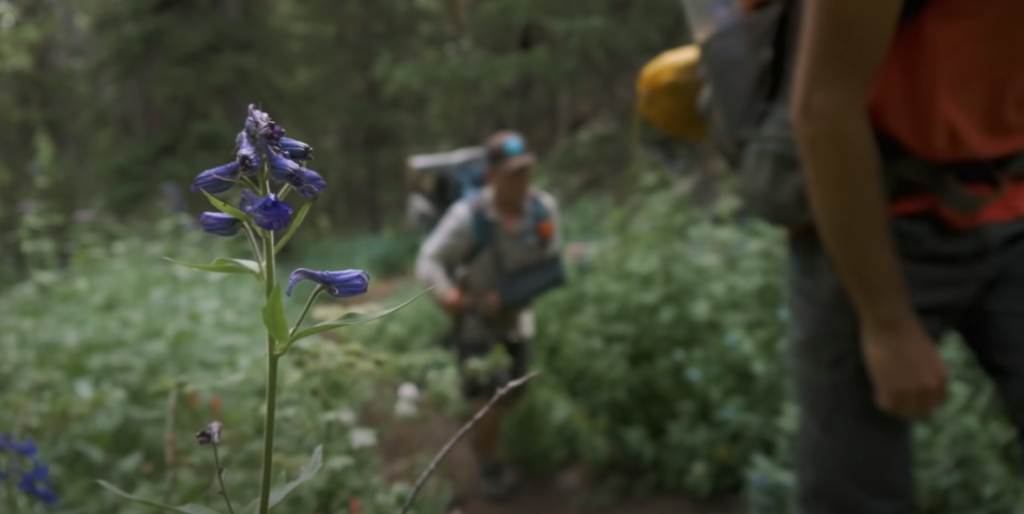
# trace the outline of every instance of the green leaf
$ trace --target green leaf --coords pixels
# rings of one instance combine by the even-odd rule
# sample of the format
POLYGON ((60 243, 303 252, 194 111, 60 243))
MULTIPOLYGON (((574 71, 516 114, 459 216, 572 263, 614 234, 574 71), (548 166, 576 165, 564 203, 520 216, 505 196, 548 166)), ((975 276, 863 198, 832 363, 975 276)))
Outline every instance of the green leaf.
POLYGON ((319 472, 322 467, 323 462, 322 453, 322 445, 318 445, 313 452, 309 463, 301 468, 299 477, 292 481, 271 490, 269 501, 268 510, 273 508, 278 504, 297 487, 313 478, 319 472))
POLYGON ((182 262, 168 257, 164 257, 167 261, 190 268, 204 271, 220 273, 250 273, 259 277, 260 271, 260 267, 256 262, 242 259, 216 258, 212 263, 207 265, 182 262))
POLYGON ((407 301, 394 308, 380 312, 371 314, 351 313, 346 314, 332 321, 322 323, 298 332, 292 337, 291 342, 292 343, 310 336, 337 328, 364 323, 376 320, 392 314, 408 305, 415 300, 433 288, 428 288, 407 301))
POLYGON ((287 320, 285 316, 281 292, 279 284, 275 284, 267 300, 262 312, 264 323, 270 335, 277 341, 279 346, 283 346, 289 343, 289 329, 287 320))
POLYGON ((313 201, 309 201, 301 207, 299 211, 292 220, 290 225, 286 233, 276 245, 274 251, 275 255, 281 250, 294 234, 305 218, 313 203, 313 201))
POLYGON ((97 480, 98 484, 121 497, 153 508, 169 510, 183 514, 221 514, 216 511, 208 507, 201 505, 192 503, 181 506, 170 506, 162 504, 158 502, 135 496, 125 492, 117 487, 109 483, 102 480, 97 480))
POLYGON ((250 221, 250 217, 238 209, 227 204, 219 200, 204 190, 202 192, 211 203, 215 207, 219 210, 236 218, 243 221, 250 221))

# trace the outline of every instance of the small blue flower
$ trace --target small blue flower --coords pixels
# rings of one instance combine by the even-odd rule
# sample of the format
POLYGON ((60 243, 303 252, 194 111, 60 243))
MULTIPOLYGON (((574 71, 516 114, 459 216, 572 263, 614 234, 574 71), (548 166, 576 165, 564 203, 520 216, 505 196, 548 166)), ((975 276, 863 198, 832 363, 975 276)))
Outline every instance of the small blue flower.
POLYGON ((233 162, 211 169, 204 171, 196 177, 191 186, 191 191, 196 194, 201 190, 211 194, 215 194, 225 192, 231 189, 241 170, 238 160, 233 162))
POLYGON ((51 484, 48 465, 38 463, 33 461, 33 469, 22 473, 18 486, 23 492, 40 500, 47 505, 51 505, 57 503, 58 497, 50 490, 51 484))
POLYGON ((270 166, 271 173, 274 179, 286 183, 292 184, 300 180, 302 168, 299 164, 281 155, 271 152, 268 157, 270 166))
POLYGON ((291 184, 304 198, 313 198, 323 192, 326 188, 326 183, 321 175, 311 170, 303 168, 300 171, 300 178, 291 184))
POLYGON ((228 237, 235 235, 242 229, 242 221, 228 214, 217 212, 203 212, 199 218, 199 222, 203 230, 212 234, 228 237))
POLYGON ((301 141, 286 137, 282 137, 279 144, 283 154, 290 159, 296 161, 309 161, 313 160, 313 150, 311 146, 301 141))
POLYGON ((286 295, 290 295, 295 284, 302 280, 309 280, 325 286, 327 293, 336 298, 347 298, 362 295, 368 290, 370 276, 362 270, 320 271, 315 271, 303 268, 299 268, 291 273, 286 290, 286 295))
POLYGON ((7 479, 9 475, 6 472, 0 471, 0 480, 4 480, 7 479))
POLYGON ((272 122, 268 114, 258 109, 252 103, 248 107, 248 115, 245 124, 245 131, 251 138, 260 138, 266 132, 269 125, 272 122))
POLYGON ((284 128, 273 121, 267 113, 258 109, 251 103, 248 107, 248 116, 245 123, 245 132, 254 139, 261 139, 276 142, 282 138, 285 132, 284 128))
POLYGON ((289 204, 278 199, 277 195, 272 193, 266 197, 261 198, 249 190, 243 190, 240 206, 244 212, 252 217, 255 224, 264 230, 275 231, 287 228, 291 220, 292 209, 289 204))
POLYGON ((259 168, 261 161, 259 154, 244 130, 237 135, 236 142, 237 147, 236 158, 239 164, 241 173, 248 175, 252 175, 259 168))
POLYGON ((326 188, 326 184, 322 176, 315 172, 302 167, 297 163, 287 158, 272 152, 269 157, 271 174, 274 179, 292 185, 303 197, 312 198, 323 192, 326 188))
POLYGON ((33 459, 37 456, 38 452, 36 444, 32 438, 28 437, 20 443, 7 436, 0 435, 0 451, 8 450, 21 455, 26 458, 33 459))

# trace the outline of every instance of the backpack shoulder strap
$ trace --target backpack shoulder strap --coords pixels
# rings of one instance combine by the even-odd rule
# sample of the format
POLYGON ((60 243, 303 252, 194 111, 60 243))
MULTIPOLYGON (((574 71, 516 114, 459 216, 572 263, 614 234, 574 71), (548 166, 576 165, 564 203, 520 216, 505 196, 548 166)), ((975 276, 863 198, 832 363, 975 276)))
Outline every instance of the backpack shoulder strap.
POLYGON ((472 262, 486 247, 492 240, 494 228, 493 223, 486 214, 482 196, 479 196, 470 203, 471 213, 471 224, 472 244, 471 249, 464 260, 464 263, 472 262))

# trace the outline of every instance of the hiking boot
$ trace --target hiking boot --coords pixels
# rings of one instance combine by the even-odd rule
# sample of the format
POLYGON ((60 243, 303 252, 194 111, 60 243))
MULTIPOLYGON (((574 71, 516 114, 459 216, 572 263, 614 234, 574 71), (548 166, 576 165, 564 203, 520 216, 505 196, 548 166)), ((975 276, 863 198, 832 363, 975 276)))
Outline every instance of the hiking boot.
POLYGON ((483 493, 486 498, 492 501, 499 501, 505 499, 509 493, 510 486, 507 474, 505 469, 500 463, 489 463, 481 466, 480 473, 480 481, 483 493))

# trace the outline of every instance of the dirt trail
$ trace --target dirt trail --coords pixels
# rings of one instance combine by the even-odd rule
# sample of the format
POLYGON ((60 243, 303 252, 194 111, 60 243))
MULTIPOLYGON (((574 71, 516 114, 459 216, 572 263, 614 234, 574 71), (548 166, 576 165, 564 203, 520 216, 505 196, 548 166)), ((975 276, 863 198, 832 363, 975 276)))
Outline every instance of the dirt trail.
MULTIPOLYGON (((581 474, 567 471, 554 479, 545 481, 522 477, 512 496, 499 504, 488 501, 479 493, 476 464, 467 437, 460 441, 446 457, 425 490, 429 491, 441 479, 455 485, 454 497, 449 514, 744 514, 742 500, 733 499, 707 504, 669 496, 627 499, 608 504, 581 501, 600 492, 600 487, 586 483, 581 474)), ((441 414, 427 405, 419 405, 425 414, 413 420, 398 420, 389 412, 367 412, 364 422, 380 430, 381 437, 379 447, 388 477, 413 482, 429 461, 461 427, 461 421, 441 414)), ((335 309, 351 309, 359 304, 382 302, 411 277, 391 277, 372 284, 368 294, 352 300, 324 304, 325 312, 316 313, 326 319, 342 314, 335 309)), ((382 390, 382 395, 389 398, 392 393, 382 390)))
MULTIPOLYGON (((455 485, 455 498, 449 510, 450 514, 740 514, 744 512, 741 501, 734 499, 708 504, 697 503, 683 498, 665 496, 623 500, 604 505, 580 501, 598 491, 592 486, 585 484, 570 471, 555 479, 546 481, 522 479, 511 497, 500 503, 489 502, 479 494, 475 465, 468 437, 458 443, 445 459, 437 473, 455 485)), ((413 481, 425 466, 427 461, 461 426, 459 421, 437 414, 431 414, 415 420, 398 420, 387 414, 371 415, 370 425, 380 428, 382 432, 380 448, 390 476, 413 481), (410 454, 418 457, 410 460, 410 454)), ((437 475, 430 480, 436 484, 437 475)))

